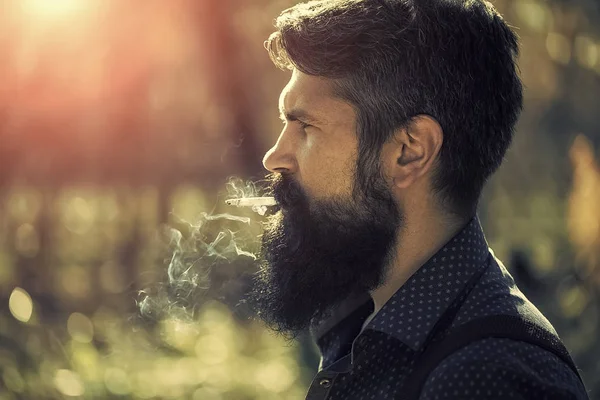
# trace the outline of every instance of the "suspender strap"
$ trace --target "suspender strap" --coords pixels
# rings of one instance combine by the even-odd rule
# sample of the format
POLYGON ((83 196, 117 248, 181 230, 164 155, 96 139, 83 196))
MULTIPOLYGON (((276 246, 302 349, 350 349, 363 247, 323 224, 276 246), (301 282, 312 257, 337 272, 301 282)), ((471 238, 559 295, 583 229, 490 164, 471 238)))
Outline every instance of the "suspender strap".
POLYGON ((407 399, 418 399, 424 384, 431 372, 447 357, 456 351, 475 341, 486 338, 506 338, 533 344, 553 353, 564 361, 575 373, 583 383, 581 376, 567 350, 557 336, 537 325, 520 317, 505 315, 497 315, 476 319, 454 329, 444 338, 431 344, 417 360, 415 369, 407 379, 405 395, 407 399))

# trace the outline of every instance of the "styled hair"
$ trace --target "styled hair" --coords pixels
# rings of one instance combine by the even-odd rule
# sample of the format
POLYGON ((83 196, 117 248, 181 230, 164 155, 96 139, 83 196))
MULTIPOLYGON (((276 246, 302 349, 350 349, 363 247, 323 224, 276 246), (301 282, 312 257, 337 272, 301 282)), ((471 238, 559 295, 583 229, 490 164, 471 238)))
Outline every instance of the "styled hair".
POLYGON ((516 35, 489 2, 478 0, 318 0, 299 4, 282 12, 275 22, 276 30, 264 44, 271 58, 280 69, 296 69, 307 74, 331 79, 335 95, 353 105, 357 114, 358 140, 357 181, 367 191, 373 179, 372 173, 379 170, 379 159, 382 146, 398 128, 409 128, 413 118, 419 115, 429 115, 437 120, 443 131, 443 144, 434 170, 433 189, 441 202, 450 212, 463 216, 475 214, 482 187, 488 178, 500 165, 513 136, 514 127, 522 107, 522 87, 517 68, 518 42, 516 35))

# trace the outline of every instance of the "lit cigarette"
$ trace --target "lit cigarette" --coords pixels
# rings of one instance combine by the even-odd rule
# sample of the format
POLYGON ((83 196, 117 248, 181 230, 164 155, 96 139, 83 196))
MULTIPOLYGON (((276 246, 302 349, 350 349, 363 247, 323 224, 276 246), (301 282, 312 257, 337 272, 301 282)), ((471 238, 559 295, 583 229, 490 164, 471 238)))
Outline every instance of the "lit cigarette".
POLYGON ((229 205, 241 207, 264 206, 273 206, 277 204, 274 197, 250 197, 246 198, 242 198, 225 200, 225 203, 229 205))

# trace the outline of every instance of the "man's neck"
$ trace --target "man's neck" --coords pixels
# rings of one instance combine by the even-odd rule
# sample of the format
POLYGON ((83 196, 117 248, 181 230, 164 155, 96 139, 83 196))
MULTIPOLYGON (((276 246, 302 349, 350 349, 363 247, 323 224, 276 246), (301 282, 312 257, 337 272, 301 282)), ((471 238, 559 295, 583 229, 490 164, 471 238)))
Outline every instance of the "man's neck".
POLYGON ((412 275, 435 254, 467 224, 469 220, 450 220, 446 217, 433 217, 429 216, 418 222, 405 220, 405 224, 399 233, 396 247, 395 258, 389 268, 385 282, 382 286, 370 292, 374 302, 375 307, 371 318, 376 314, 401 286, 405 284, 412 275))

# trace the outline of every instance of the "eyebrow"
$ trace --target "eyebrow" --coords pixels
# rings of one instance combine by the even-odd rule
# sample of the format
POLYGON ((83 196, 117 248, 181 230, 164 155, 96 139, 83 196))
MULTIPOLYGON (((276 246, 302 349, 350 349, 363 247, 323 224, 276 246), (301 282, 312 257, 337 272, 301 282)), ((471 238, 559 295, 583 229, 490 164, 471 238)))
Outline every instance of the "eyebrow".
POLYGON ((280 106, 279 110, 280 114, 280 118, 284 121, 292 121, 301 120, 307 123, 311 124, 324 125, 324 122, 319 119, 303 109, 295 108, 288 111, 284 111, 280 106))

